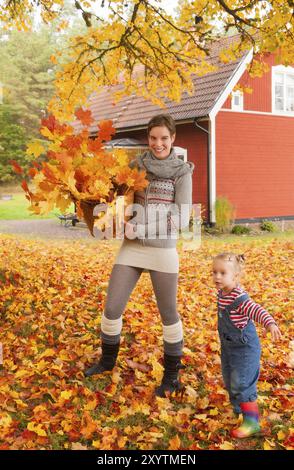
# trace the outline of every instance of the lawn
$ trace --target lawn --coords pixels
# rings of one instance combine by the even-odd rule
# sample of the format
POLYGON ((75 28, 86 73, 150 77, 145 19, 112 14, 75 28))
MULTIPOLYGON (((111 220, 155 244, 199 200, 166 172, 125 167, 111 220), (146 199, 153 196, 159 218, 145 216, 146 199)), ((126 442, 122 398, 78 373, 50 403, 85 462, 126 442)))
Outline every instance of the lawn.
MULTIPOLYGON (((0 196, 0 220, 9 220, 32 219, 43 219, 54 218, 62 213, 58 210, 60 209, 56 209, 45 216, 39 216, 34 214, 28 210, 30 203, 25 197, 24 193, 15 192, 13 193, 8 193, 6 190, 5 194, 12 194, 13 198, 10 200, 2 200, 0 196)), ((69 212, 74 212, 74 205, 72 204, 68 211, 69 212)))
POLYGON ((180 263, 178 298, 178 310, 183 320, 185 335, 184 362, 187 368, 181 373, 185 389, 184 397, 154 398, 154 389, 162 376, 162 329, 149 275, 143 273, 125 309, 121 348, 116 369, 99 377, 85 378, 82 371, 100 356, 100 322, 105 303, 108 282, 114 258, 119 244, 112 242, 96 242, 85 240, 28 240, 11 235, 0 235, 0 281, 1 287, 0 322, 0 340, 3 344, 4 363, 0 375, 1 430, 0 449, 140 449, 144 450, 187 449, 195 450, 242 449, 281 450, 293 448, 293 347, 293 265, 294 243, 289 236, 279 237, 204 239, 199 250, 192 252, 179 249, 180 263), (237 424, 222 384, 216 320, 215 291, 212 283, 210 269, 212 256, 224 249, 246 254, 246 271, 243 284, 253 299, 268 309, 278 323, 283 335, 279 343, 273 344, 268 336, 258 327, 263 349, 261 374, 258 387, 262 434, 242 441, 231 440, 229 430, 237 424))

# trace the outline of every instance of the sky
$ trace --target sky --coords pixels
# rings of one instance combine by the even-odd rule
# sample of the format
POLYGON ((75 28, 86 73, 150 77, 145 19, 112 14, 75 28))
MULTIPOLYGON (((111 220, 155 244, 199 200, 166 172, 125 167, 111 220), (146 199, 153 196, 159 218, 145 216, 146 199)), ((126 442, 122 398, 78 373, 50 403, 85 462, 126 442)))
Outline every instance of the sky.
MULTIPOLYGON (((156 0, 152 0, 148 2, 150 3, 159 6, 159 5, 166 11, 171 15, 174 11, 175 7, 179 4, 179 0, 161 0, 161 2, 160 3, 155 1, 156 0)), ((105 3, 105 7, 103 8, 100 7, 101 3, 101 0, 96 0, 94 6, 96 3, 97 7, 93 9, 98 15, 104 18, 108 18, 107 4, 107 0, 105 3)))

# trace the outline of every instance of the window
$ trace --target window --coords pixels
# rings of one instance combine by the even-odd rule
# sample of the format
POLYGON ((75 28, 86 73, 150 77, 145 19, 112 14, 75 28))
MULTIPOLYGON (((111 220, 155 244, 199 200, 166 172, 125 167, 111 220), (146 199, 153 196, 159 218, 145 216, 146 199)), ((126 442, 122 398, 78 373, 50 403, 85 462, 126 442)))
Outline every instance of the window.
POLYGON ((294 67, 277 66, 273 68, 273 104, 272 109, 274 113, 294 115, 294 67))
POLYGON ((232 92, 232 103, 231 108, 234 110, 243 110, 243 94, 242 92, 238 90, 239 91, 232 92))

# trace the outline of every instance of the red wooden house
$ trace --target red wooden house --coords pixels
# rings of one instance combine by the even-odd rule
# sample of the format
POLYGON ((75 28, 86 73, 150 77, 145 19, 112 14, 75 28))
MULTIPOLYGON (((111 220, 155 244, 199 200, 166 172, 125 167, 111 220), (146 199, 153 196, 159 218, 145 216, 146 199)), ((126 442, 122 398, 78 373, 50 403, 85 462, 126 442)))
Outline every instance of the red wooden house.
POLYGON ((195 92, 192 97, 185 93, 180 103, 176 103, 166 100, 166 108, 162 109, 140 97, 134 96, 126 97, 114 106, 110 88, 90 98, 90 108, 96 121, 103 119, 112 119, 117 130, 115 138, 130 137, 146 142, 146 129, 149 119, 157 113, 169 112, 177 122, 177 135, 175 145, 188 149, 188 159, 196 164, 193 179, 193 203, 201 203, 205 210, 206 221, 213 224, 215 220, 215 199, 220 196, 226 196, 236 208, 236 222, 257 222, 263 219, 294 219, 294 67, 275 66, 273 55, 269 55, 266 59, 270 69, 262 78, 250 78, 246 66, 252 58, 252 50, 238 60, 225 64, 217 62, 219 50, 216 46, 212 51, 210 58, 211 62, 219 65, 218 70, 205 76, 194 78, 195 92), (233 91, 237 84, 252 88, 252 94, 233 91))

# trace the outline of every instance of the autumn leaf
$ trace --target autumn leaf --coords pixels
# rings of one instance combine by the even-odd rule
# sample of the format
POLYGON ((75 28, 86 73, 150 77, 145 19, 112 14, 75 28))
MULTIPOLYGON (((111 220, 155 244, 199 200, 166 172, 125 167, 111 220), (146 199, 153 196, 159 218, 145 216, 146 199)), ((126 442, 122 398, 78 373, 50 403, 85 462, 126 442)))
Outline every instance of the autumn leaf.
POLYGON ((97 430, 97 425, 95 421, 92 418, 88 411, 84 411, 83 417, 82 420, 81 433, 86 439, 90 439, 97 430))
POLYGON ((38 436, 42 437, 46 437, 47 435, 46 431, 43 429, 41 425, 37 425, 37 424, 33 422, 29 422, 31 423, 28 423, 27 428, 28 430, 33 432, 37 434, 38 436))
MULTIPOLYGON (((106 139, 115 131, 111 121, 101 121, 100 133, 95 140, 89 138, 89 131, 86 127, 79 133, 75 133, 72 127, 59 122, 52 114, 47 118, 42 120, 41 132, 50 141, 48 147, 45 160, 40 164, 34 160, 28 174, 32 179, 32 188, 29 192, 27 186, 23 186, 27 198, 31 204, 28 210, 37 214, 45 214, 52 211, 55 207, 66 213, 72 201, 76 204, 77 215, 80 219, 84 219, 92 235, 95 221, 98 229, 103 230, 112 229, 110 212, 105 220, 101 217, 93 217, 93 208, 99 203, 109 203, 114 217, 116 212, 115 200, 124 193, 128 199, 133 199, 134 190, 142 189, 148 185, 144 172, 129 168, 128 163, 129 159, 126 153, 117 148, 110 151, 102 146, 102 140, 106 139)), ((79 108, 77 115, 87 126, 91 119, 90 113, 79 108)), ((37 157, 41 150, 38 143, 32 143, 28 150, 37 157)), ((16 166, 18 172, 20 167, 16 166)), ((114 226, 114 236, 116 230, 114 226)), ((125 220, 129 219, 126 215, 125 220)))
POLYGON ((168 449, 171 450, 177 450, 181 448, 181 441, 178 435, 176 435, 176 436, 169 440, 169 445, 168 449))
POLYGON ((110 120, 101 120, 98 125, 99 137, 102 141, 106 141, 110 140, 112 135, 114 135, 116 131, 112 124, 112 121, 110 120))
POLYGON ((23 170, 18 163, 14 160, 10 160, 9 162, 13 167, 14 171, 18 174, 22 174, 23 172, 23 170))
POLYGON ((102 140, 99 138, 95 138, 97 139, 89 139, 88 143, 87 144, 89 152, 96 153, 101 151, 102 147, 102 140))
POLYGON ((39 142, 37 141, 35 141, 28 144, 27 149, 26 151, 27 155, 33 155, 37 158, 43 153, 45 152, 44 146, 39 142))
POLYGON ((88 126, 92 124, 94 120, 92 116, 92 114, 90 110, 84 110, 81 108, 79 108, 76 112, 75 110, 75 115, 80 122, 85 126, 88 126))

